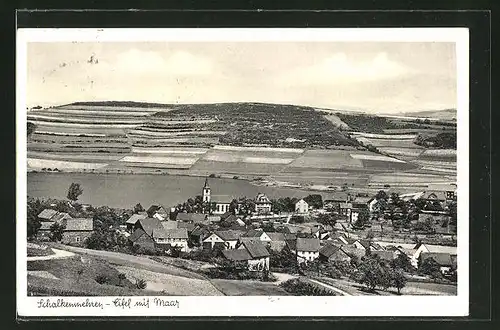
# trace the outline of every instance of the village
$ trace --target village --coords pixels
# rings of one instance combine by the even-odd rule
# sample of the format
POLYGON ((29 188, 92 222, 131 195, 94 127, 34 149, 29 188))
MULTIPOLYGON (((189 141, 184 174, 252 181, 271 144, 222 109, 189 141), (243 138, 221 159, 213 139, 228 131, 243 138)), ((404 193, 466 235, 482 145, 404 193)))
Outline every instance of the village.
POLYGON ((221 196, 212 191, 208 176, 198 195, 176 206, 152 205, 146 210, 139 204, 132 210, 118 214, 109 208, 104 213, 90 206, 76 202, 81 189, 78 184, 72 184, 68 193, 69 202, 54 203, 37 214, 33 221, 35 230, 28 233, 29 240, 36 242, 54 242, 58 244, 98 250, 118 251, 138 255, 158 256, 207 262, 214 266, 203 272, 204 276, 227 279, 273 281, 281 274, 307 278, 333 294, 340 290, 342 280, 365 285, 367 291, 394 286, 399 291, 410 281, 456 284, 457 275, 456 226, 456 185, 431 185, 424 191, 399 195, 395 192, 381 190, 374 196, 364 193, 344 191, 335 192, 327 199, 316 193, 300 198, 288 198, 271 199, 261 192, 253 198, 242 196, 221 196), (374 259, 381 275, 374 280, 370 279, 368 266, 374 259), (383 272, 391 275, 384 281, 383 272))

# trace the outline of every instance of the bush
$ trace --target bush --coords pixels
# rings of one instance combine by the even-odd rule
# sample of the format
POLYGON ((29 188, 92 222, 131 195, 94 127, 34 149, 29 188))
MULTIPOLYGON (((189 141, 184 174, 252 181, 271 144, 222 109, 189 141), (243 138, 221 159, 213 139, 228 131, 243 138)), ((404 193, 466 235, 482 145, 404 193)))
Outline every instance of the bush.
POLYGON ((333 292, 328 290, 322 289, 316 286, 309 283, 304 282, 299 279, 292 279, 284 282, 279 285, 281 287, 286 291, 295 295, 304 296, 334 296, 337 295, 333 292))
POLYGON ((143 279, 137 279, 135 283, 135 284, 137 288, 142 290, 146 288, 147 286, 147 282, 143 279))
POLYGON ((105 284, 109 283, 109 279, 110 280, 106 275, 101 274, 96 276, 95 281, 100 284, 105 284))

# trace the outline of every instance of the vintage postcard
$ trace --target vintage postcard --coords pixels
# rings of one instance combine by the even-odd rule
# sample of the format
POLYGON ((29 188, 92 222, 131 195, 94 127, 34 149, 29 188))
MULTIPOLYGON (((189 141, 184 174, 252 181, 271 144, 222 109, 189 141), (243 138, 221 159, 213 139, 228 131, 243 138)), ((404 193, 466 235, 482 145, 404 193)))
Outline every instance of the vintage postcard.
POLYGON ((468 316, 469 295, 468 171, 468 30, 463 28, 333 29, 257 29, 19 29, 17 36, 17 302, 18 316, 468 316))

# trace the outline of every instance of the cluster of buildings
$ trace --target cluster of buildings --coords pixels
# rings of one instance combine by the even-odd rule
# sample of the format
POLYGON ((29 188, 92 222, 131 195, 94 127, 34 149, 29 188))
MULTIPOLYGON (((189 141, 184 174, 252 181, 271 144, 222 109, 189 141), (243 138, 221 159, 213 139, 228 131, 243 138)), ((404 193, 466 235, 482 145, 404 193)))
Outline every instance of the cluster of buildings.
POLYGON ((87 238, 90 237, 93 232, 93 218, 73 218, 67 213, 58 211, 51 209, 45 209, 38 215, 41 225, 36 236, 40 240, 50 240, 51 227, 55 224, 58 224, 64 227, 61 241, 63 244, 82 245, 87 238))

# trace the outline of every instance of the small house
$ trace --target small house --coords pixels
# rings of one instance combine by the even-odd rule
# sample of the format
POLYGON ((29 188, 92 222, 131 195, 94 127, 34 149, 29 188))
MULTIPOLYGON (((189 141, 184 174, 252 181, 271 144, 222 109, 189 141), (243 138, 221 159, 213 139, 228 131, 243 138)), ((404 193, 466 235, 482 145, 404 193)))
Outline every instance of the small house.
POLYGON ((155 242, 158 246, 164 245, 168 245, 174 247, 180 247, 182 252, 186 252, 188 248, 188 235, 187 230, 183 228, 179 229, 178 227, 173 229, 166 229, 162 231, 158 231, 153 233, 153 238, 155 242))
POLYGON ((127 230, 131 231, 135 228, 137 221, 147 218, 147 214, 133 214, 125 223, 127 227, 127 230))
POLYGON ((178 213, 176 217, 176 221, 181 222, 196 223, 194 224, 201 223, 206 223, 207 221, 207 216, 206 214, 196 213, 178 213))
POLYGON ((271 239, 267 233, 262 230, 255 229, 251 229, 243 235, 243 237, 254 238, 255 238, 263 242, 271 242, 271 239))
POLYGON ((63 231, 62 240, 62 244, 74 245, 78 245, 83 246, 86 240, 92 235, 93 231, 93 218, 75 218, 65 220, 65 227, 63 231))
POLYGON ((138 246, 142 248, 147 249, 152 251, 155 250, 155 243, 152 237, 147 234, 142 228, 138 228, 128 237, 129 241, 135 246, 138 246))
POLYGON ((229 250, 225 250, 221 253, 229 260, 234 261, 246 261, 248 265, 248 269, 251 271, 262 271, 266 269, 269 270, 270 255, 268 251, 264 245, 260 242, 256 241, 244 241, 237 249, 229 250))
POLYGON ((272 209, 272 205, 270 200, 269 199, 266 195, 262 193, 258 193, 254 200, 255 206, 255 212, 260 213, 270 213, 272 209))
POLYGON ((319 239, 313 238, 298 238, 294 241, 287 241, 287 245, 291 252, 297 254, 297 261, 300 263, 305 262, 312 261, 318 258, 319 256, 320 243, 319 239))
POLYGON ((51 209, 45 209, 39 214, 38 215, 38 219, 43 222, 44 221, 53 221, 52 219, 58 212, 58 211, 51 209))
POLYGON ((456 269, 456 258, 453 258, 452 254, 447 253, 431 252, 424 252, 420 254, 419 258, 419 262, 420 264, 427 259, 433 259, 438 264, 440 268, 440 273, 445 274, 449 273, 452 269, 456 269))
POLYGON ((301 214, 305 214, 309 212, 309 205, 304 199, 300 199, 295 205, 295 212, 301 214))
POLYGON ((148 217, 155 218, 156 218, 161 221, 167 220, 169 216, 169 212, 163 206, 159 205, 152 205, 147 211, 148 217))
POLYGON ((269 244, 271 249, 275 251, 281 251, 285 246, 285 236, 283 233, 275 232, 267 232, 268 236, 271 240, 269 244))
POLYGON ((327 262, 338 261, 343 261, 350 262, 351 258, 346 252, 341 249, 341 246, 336 245, 332 244, 326 244, 326 245, 322 247, 319 251, 319 260, 327 262))
POLYGON ((224 247, 224 249, 235 249, 238 242, 240 238, 244 233, 240 231, 230 230, 222 230, 220 231, 216 231, 214 232, 203 240, 203 248, 212 249, 217 245, 220 245, 224 247))

